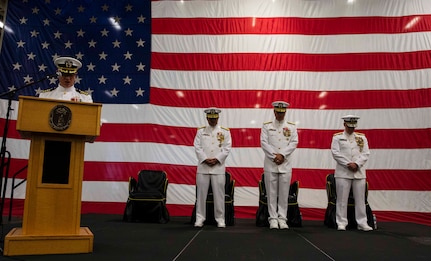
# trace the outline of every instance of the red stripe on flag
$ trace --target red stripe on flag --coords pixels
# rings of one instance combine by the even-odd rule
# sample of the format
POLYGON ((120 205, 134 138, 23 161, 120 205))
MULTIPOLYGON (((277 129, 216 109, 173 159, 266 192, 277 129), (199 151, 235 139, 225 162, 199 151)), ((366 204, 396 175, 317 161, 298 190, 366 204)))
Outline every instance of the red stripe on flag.
MULTIPOLYGON (((169 183, 195 185, 196 166, 186 166, 165 164, 149 163, 119 162, 102 163, 94 162, 86 162, 84 170, 84 180, 88 181, 92 180, 96 181, 99 180, 128 181, 130 176, 137 177, 138 171, 142 169, 163 170, 168 173, 169 183)), ((367 170, 368 180, 370 183, 370 189, 377 190, 431 190, 431 185, 420 181, 427 179, 428 171, 422 170, 367 170), (410 178, 406 179, 407 175, 410 178)), ((326 176, 334 171, 330 169, 300 169, 294 168, 292 179, 300 181, 300 186, 304 188, 324 189, 326 182, 326 176)), ((231 167, 227 166, 227 171, 231 173, 236 182, 236 186, 246 186, 257 187, 260 179, 263 172, 263 168, 247 168, 231 167)))
MULTIPOLYGON (((188 166, 165 164, 137 162, 85 162, 84 167, 84 181, 98 181, 127 182, 131 176, 137 178, 137 173, 142 169, 160 170, 167 171, 169 182, 175 184, 182 184, 195 185, 195 180, 196 166, 188 166)), ((429 170, 377 170, 369 169, 367 172, 367 181, 369 182, 370 190, 409 190, 424 191, 431 190, 431 183, 423 181, 428 179, 429 174, 429 170)), ((326 182, 326 176, 334 171, 330 169, 293 169, 292 180, 300 180, 300 187, 305 188, 324 189, 326 182)), ((236 186, 244 186, 257 187, 260 179, 263 172, 263 168, 241 168, 228 167, 227 171, 231 173, 236 182, 236 186)), ((9 174, 9 178, 27 165, 28 161, 19 159, 12 159, 9 174)), ((26 178, 27 174, 26 169, 16 177, 20 179, 26 178)))
MULTIPOLYGON (((389 211, 373 211, 377 218, 377 222, 391 221, 412 222, 427 225, 431 225, 431 213, 411 212, 389 211)), ((108 214, 119 215, 118 219, 122 219, 127 199, 125 199, 124 203, 112 202, 89 202, 83 201, 81 205, 81 214, 108 214)), ((168 211, 172 217, 177 216, 189 216, 191 217, 194 205, 189 205, 167 204, 168 211)), ((301 213, 304 220, 321 220, 323 225, 325 209, 305 208, 300 206, 301 213)), ((257 209, 255 206, 235 206, 235 217, 237 218, 254 219, 257 209)), ((23 209, 24 200, 20 199, 13 200, 12 216, 22 216, 24 208, 23 209)), ((9 208, 5 208, 5 216, 9 215, 9 208)), ((7 198, 4 205, 9 206, 10 201, 7 198)))
MULTIPOLYGON (((177 127, 173 126, 138 124, 134 125, 120 124, 103 124, 101 135, 96 141, 117 142, 150 142, 179 145, 192 146, 194 138, 196 134, 196 128, 177 127)), ((396 129, 374 130, 361 130, 359 127, 358 131, 366 134, 372 149, 386 149, 397 148, 410 149, 431 148, 431 129, 396 129)), ((302 148, 329 149, 333 135, 343 130, 324 130, 298 129, 300 142, 297 147, 302 148)), ((231 129, 233 147, 260 147, 260 129, 240 128, 242 129, 232 128, 231 129)))
POLYGON ((379 33, 384 34, 405 33, 412 32, 431 31, 431 15, 411 15, 413 16, 391 17, 342 17, 324 18, 277 17, 273 18, 257 17, 233 18, 226 17, 218 18, 152 18, 152 34, 178 34, 183 35, 202 34, 209 35, 242 34, 291 34, 314 35, 358 34, 375 34, 379 33), (417 21, 414 27, 406 27, 413 20, 417 21))
POLYGON ((180 107, 197 107, 203 108, 210 104, 216 104, 220 108, 255 108, 257 104, 262 108, 271 108, 267 101, 280 100, 288 100, 291 104, 290 108, 301 109, 323 109, 329 110, 338 109, 388 108, 410 108, 431 107, 431 92, 431 88, 411 90, 361 90, 329 91, 277 90, 203 90, 188 90, 168 89, 152 87, 150 100, 152 104, 165 106, 180 107))
POLYGON ((422 51, 397 53, 367 53, 315 54, 293 53, 224 53, 220 54, 196 53, 162 53, 152 52, 152 69, 187 71, 309 71, 320 72, 343 71, 384 70, 407 70, 431 68, 431 50, 422 51))
MULTIPOLYGON (((178 145, 192 146, 197 128, 192 128, 151 124, 114 124, 106 123, 102 125, 101 134, 96 140, 98 142, 149 142, 178 145)), ((358 127, 358 131, 366 134, 367 138, 372 149, 424 149, 431 148, 431 129, 384 129, 362 130, 358 127)), ((333 134, 342 131, 341 126, 339 130, 330 130, 298 129, 299 141, 298 148, 325 149, 329 149, 333 134)), ((260 128, 256 129, 248 128, 231 128, 232 142, 234 147, 260 147, 260 128)), ((9 138, 20 138, 19 133, 15 130, 16 121, 10 121, 10 125, 9 138)), ((0 119, 0 128, 5 121, 0 119)))

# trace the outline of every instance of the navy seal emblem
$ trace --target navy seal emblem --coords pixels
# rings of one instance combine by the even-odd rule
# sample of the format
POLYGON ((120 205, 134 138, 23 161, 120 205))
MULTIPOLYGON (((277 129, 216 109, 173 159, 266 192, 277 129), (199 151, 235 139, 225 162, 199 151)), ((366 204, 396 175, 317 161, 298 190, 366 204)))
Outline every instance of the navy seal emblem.
POLYGON ((49 124, 54 130, 58 131, 62 131, 66 130, 70 126, 72 118, 72 111, 67 106, 63 105, 59 104, 61 105, 57 105, 51 110, 49 120, 49 124))

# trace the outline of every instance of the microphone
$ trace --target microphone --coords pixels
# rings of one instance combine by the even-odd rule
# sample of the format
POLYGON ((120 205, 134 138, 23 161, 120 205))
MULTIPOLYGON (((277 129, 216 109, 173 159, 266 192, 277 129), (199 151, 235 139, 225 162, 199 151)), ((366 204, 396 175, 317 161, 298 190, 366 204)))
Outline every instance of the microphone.
POLYGON ((58 76, 60 76, 60 71, 59 73, 58 71, 54 73, 46 76, 47 79, 56 78, 58 76))

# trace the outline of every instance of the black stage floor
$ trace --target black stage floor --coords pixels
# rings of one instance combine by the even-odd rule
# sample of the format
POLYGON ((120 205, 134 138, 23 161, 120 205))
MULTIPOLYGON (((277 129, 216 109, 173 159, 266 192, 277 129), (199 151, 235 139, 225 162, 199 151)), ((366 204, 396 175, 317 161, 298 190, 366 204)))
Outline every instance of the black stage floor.
MULTIPOLYGON (((166 224, 140 223, 127 223, 122 221, 122 215, 112 215, 86 214, 82 216, 81 226, 89 227, 94 235, 93 253, 85 254, 15 256, 10 257, 0 256, 0 260, 27 260, 60 261, 77 260, 81 261, 108 260, 210 260, 332 260, 431 260, 431 226, 408 223, 382 222, 378 224, 378 229, 370 232, 364 232, 355 230, 339 231, 325 227, 322 221, 303 221, 303 227, 286 230, 272 230, 268 228, 256 227, 254 219, 237 219, 235 226, 229 226, 223 229, 208 225, 201 228, 194 228, 190 223, 190 217, 171 217, 171 221, 166 224)), ((21 223, 17 221, 3 224, 2 231, 2 238, 14 227, 20 227, 21 223)))

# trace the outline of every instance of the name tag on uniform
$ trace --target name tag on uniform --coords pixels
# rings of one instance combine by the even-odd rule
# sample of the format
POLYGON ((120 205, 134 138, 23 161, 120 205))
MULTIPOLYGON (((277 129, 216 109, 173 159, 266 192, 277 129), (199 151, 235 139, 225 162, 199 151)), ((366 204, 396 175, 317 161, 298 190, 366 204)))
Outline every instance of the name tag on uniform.
POLYGON ((347 139, 340 139, 340 141, 347 141, 347 139))
POLYGON ((269 129, 269 131, 276 131, 276 129, 269 129))
POLYGON ((211 136, 209 134, 205 133, 204 132, 203 136, 211 136))

